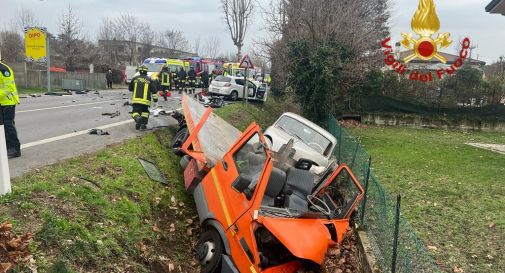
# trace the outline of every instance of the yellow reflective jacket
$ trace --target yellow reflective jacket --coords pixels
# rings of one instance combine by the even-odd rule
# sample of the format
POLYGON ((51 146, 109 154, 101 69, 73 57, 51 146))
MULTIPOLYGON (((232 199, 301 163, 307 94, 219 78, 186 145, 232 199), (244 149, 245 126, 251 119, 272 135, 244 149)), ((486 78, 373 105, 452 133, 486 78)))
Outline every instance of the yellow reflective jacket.
POLYGON ((160 73, 160 82, 162 86, 169 86, 170 84, 170 76, 171 76, 169 72, 163 71, 161 72, 160 73))
POLYGON ((0 62, 0 106, 10 106, 19 104, 19 98, 14 78, 14 74, 11 68, 5 64, 0 62))
POLYGON ((141 104, 149 106, 151 105, 151 98, 156 102, 158 100, 157 91, 155 84, 148 76, 139 75, 133 78, 130 83, 129 87, 129 91, 133 92, 132 104, 141 104))

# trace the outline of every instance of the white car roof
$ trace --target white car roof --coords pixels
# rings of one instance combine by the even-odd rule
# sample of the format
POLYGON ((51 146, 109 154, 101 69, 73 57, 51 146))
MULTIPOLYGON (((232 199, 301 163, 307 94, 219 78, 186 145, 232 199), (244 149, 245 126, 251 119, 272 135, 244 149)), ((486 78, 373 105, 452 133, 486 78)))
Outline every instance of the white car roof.
POLYGON ((336 138, 330 133, 326 130, 309 120, 301 116, 291 112, 284 112, 275 123, 276 124, 283 116, 287 116, 299 121, 313 128, 322 135, 328 139, 334 144, 337 142, 336 138))

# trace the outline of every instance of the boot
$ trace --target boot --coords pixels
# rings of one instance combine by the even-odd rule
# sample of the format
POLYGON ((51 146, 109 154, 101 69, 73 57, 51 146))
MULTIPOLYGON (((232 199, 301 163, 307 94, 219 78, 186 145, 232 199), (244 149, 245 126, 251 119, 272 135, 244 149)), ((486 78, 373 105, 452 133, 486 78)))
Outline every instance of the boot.
POLYGON ((8 157, 9 159, 14 158, 20 157, 21 155, 21 151, 18 149, 8 149, 8 157))
POLYGON ((137 131, 138 130, 141 128, 141 118, 138 116, 134 118, 136 125, 135 127, 137 131))

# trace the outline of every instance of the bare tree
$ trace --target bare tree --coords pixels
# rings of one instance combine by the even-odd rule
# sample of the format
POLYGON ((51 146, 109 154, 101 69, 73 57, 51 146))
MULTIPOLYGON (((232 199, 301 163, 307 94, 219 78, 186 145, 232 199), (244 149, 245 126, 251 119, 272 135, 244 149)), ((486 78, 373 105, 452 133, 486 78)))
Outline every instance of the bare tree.
POLYGON ((156 34, 151 28, 149 24, 144 23, 142 28, 142 32, 140 36, 140 41, 142 44, 141 48, 141 52, 139 52, 141 60, 140 61, 151 56, 151 52, 154 47, 154 43, 156 39, 156 34))
POLYGON ((14 62, 22 60, 24 46, 22 38, 17 32, 8 30, 0 31, 0 57, 4 60, 8 62, 14 62))
POLYGON ((199 35, 198 37, 195 41, 194 48, 194 53, 197 55, 199 55, 200 52, 201 38, 199 35))
POLYGON ((244 40, 250 21, 254 8, 253 4, 254 0, 221 0, 223 12, 224 12, 224 18, 231 36, 232 40, 234 44, 237 48, 237 59, 241 58, 243 43, 244 45, 244 40))
POLYGON ((33 27, 38 26, 39 22, 36 18, 34 14, 30 9, 23 6, 22 6, 20 10, 14 15, 10 23, 10 29, 15 32, 21 35, 24 35, 24 28, 27 27, 33 27))
POLYGON ((58 37, 58 44, 56 49, 60 52, 63 57, 63 61, 64 65, 67 70, 71 71, 75 70, 76 66, 76 60, 78 55, 81 54, 80 49, 81 33, 82 29, 82 25, 79 19, 72 9, 70 4, 67 9, 63 11, 59 19, 58 24, 58 28, 59 32, 58 37))
POLYGON ((188 40, 185 37, 182 31, 178 30, 170 30, 170 29, 163 32, 159 34, 159 43, 160 45, 169 49, 169 57, 179 57, 180 53, 186 51, 190 48, 188 40))
POLYGON ((214 59, 216 58, 219 52, 220 44, 220 40, 215 36, 210 36, 207 40, 205 48, 207 57, 214 59))
POLYGON ((103 17, 101 23, 99 30, 98 37, 99 40, 111 40, 115 38, 115 26, 114 21, 108 18, 109 17, 103 17))
POLYGON ((122 14, 114 19, 115 33, 115 38, 119 40, 125 40, 127 43, 129 55, 129 64, 133 65, 137 60, 138 51, 137 44, 139 41, 142 32, 146 29, 147 24, 142 22, 138 17, 132 14, 122 14))

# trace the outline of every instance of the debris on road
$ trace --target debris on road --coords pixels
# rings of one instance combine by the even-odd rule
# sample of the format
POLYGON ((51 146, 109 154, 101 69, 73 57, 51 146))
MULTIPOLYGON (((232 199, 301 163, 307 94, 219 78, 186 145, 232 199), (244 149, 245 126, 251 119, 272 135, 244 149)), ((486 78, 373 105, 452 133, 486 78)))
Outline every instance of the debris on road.
POLYGON ((165 177, 160 171, 152 162, 139 158, 138 160, 143 167, 146 173, 149 177, 151 179, 160 183, 164 185, 168 185, 168 182, 165 177))
POLYGON ((97 187, 97 188, 102 189, 102 186, 96 182, 90 179, 85 178, 81 176, 77 177, 82 180, 92 184, 97 187))
POLYGON ((75 94, 87 94, 87 91, 86 91, 78 90, 80 91, 76 91, 75 94))
POLYGON ((0 273, 8 272, 16 266, 16 265, 24 263, 29 263, 33 259, 30 253, 29 244, 33 238, 32 234, 28 233, 21 236, 17 235, 18 236, 14 235, 12 228, 12 224, 8 223, 2 223, 0 226, 0 273))
POLYGON ((124 102, 123 106, 129 106, 132 104, 128 101, 124 102))
POLYGON ((114 112, 108 112, 102 113, 102 116, 110 116, 110 118, 114 118, 115 117, 120 116, 120 112, 118 111, 114 112))
POLYGON ((30 94, 31 97, 40 97, 43 95, 39 94, 30 94))
POLYGON ((56 96, 72 95, 72 93, 70 92, 46 92, 45 95, 56 96))
POLYGON ((108 132, 101 129, 91 129, 89 133, 89 134, 94 135, 111 135, 108 132))

